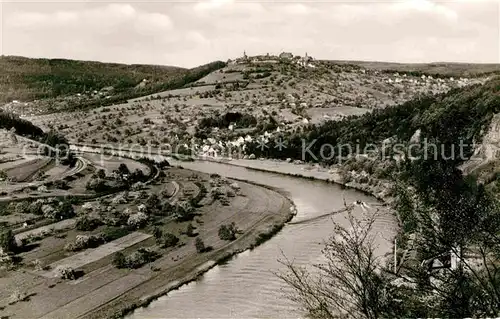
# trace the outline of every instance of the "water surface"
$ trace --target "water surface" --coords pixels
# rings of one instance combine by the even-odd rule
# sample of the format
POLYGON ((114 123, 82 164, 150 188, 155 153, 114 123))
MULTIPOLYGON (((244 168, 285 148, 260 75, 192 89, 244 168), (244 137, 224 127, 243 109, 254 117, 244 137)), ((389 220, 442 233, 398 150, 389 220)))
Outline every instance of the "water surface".
MULTIPOLYGON (((323 261, 321 252, 325 240, 332 234, 332 221, 330 217, 294 225, 288 225, 272 239, 252 250, 238 255, 224 265, 217 266, 208 272, 197 281, 186 285, 151 303, 148 307, 138 309, 126 318, 137 319, 168 318, 298 318, 302 316, 296 305, 292 304, 285 296, 287 288, 274 274, 284 269, 278 260, 285 256, 300 265, 308 265, 323 261)), ((345 199, 348 204, 358 199, 369 203, 376 203, 375 199, 353 190, 343 190, 339 186, 320 181, 310 180, 278 174, 251 170, 231 165, 209 162, 182 162, 183 167, 209 173, 217 173, 224 176, 243 179, 279 188, 287 192, 299 211, 293 221, 303 220, 342 208, 345 199)), ((386 211, 377 221, 374 228, 378 235, 379 254, 389 253, 396 223, 392 215, 386 211)), ((334 216, 335 220, 344 221, 343 216, 334 216)), ((356 214, 362 214, 360 209, 356 214)))

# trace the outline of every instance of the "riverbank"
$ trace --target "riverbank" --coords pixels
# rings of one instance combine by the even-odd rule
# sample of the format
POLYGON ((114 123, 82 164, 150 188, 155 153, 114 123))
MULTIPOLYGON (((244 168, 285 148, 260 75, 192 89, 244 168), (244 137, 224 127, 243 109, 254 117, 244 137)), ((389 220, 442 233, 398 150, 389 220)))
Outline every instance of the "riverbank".
MULTIPOLYGON (((194 245, 195 237, 185 235, 186 223, 165 222, 164 228, 181 238, 180 244, 174 248, 163 249, 160 258, 143 267, 136 269, 118 269, 111 265, 112 253, 98 260, 84 259, 85 265, 80 267, 85 275, 77 280, 63 280, 49 276, 41 276, 28 265, 37 257, 45 264, 51 264, 72 255, 63 250, 63 246, 75 236, 76 230, 67 230, 67 236, 51 237, 41 239, 39 248, 20 255, 27 262, 26 271, 13 271, 0 276, 0 284, 5 288, 0 291, 0 310, 11 318, 105 318, 120 317, 134 309, 145 305, 162 295, 196 279, 216 265, 224 262, 236 254, 255 247, 270 238, 284 226, 296 213, 293 203, 282 193, 270 187, 263 187, 250 182, 238 181, 239 195, 228 198, 230 206, 208 196, 202 199, 202 206, 197 208, 196 217, 192 222, 198 235, 211 250, 201 253, 197 252, 194 245), (236 240, 230 242, 221 240, 218 235, 219 226, 234 222, 240 231, 236 240), (10 304, 9 295, 18 290, 31 296, 28 300, 10 304)), ((209 174, 178 168, 171 168, 168 173, 176 180, 180 180, 181 190, 176 191, 181 197, 185 190, 196 189, 195 194, 201 190, 193 180, 194 175, 200 176, 197 179, 207 186, 210 180, 209 174)), ((155 246, 155 241, 150 238, 123 250, 126 254, 142 247, 155 246)), ((230 185, 233 180, 223 181, 223 185, 230 185)))
MULTIPOLYGON (((253 210, 256 215, 259 210, 260 217, 249 215, 247 211, 236 208, 242 220, 236 223, 239 229, 242 224, 244 232, 238 235, 237 239, 211 251, 201 254, 195 252, 185 256, 183 262, 167 269, 159 271, 158 275, 154 276, 118 297, 82 316, 79 318, 122 318, 127 314, 138 308, 146 306, 153 301, 173 290, 198 279, 205 273, 217 265, 225 262, 234 256, 249 249, 252 249, 269 239, 275 234, 280 231, 285 224, 292 219, 296 213, 294 205, 285 195, 271 187, 260 186, 255 183, 239 181, 246 198, 253 199, 245 205, 246 210, 253 210), (243 224, 243 219, 248 220, 247 225, 243 224), (258 189, 260 194, 252 193, 258 189)), ((218 224, 207 230, 208 234, 203 234, 203 240, 209 244, 213 243, 212 239, 217 237, 218 224)))
POLYGON ((346 183, 342 180, 340 173, 340 167, 327 169, 323 168, 318 165, 300 164, 296 164, 289 162, 277 160, 263 159, 235 159, 207 157, 200 157, 199 160, 221 163, 237 166, 259 171, 268 172, 303 178, 321 180, 330 183, 334 183, 346 188, 354 189, 368 195, 372 196, 386 204, 391 204, 393 200, 390 194, 392 184, 387 181, 379 181, 376 185, 370 184, 364 184, 353 181, 346 183))

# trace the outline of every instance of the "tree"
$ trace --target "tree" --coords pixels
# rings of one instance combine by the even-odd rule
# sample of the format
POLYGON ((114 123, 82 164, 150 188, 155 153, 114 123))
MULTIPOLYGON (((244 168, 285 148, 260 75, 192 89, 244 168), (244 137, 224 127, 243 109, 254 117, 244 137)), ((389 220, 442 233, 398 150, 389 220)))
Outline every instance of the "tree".
POLYGON ((154 227, 153 232, 153 236, 154 236, 156 241, 158 244, 160 243, 163 236, 163 231, 158 227, 154 227))
POLYGON ((218 235, 221 240, 226 240, 231 241, 236 239, 237 228, 236 227, 234 222, 228 225, 221 225, 218 231, 218 235))
POLYGON ((0 181, 7 181, 8 176, 6 172, 4 170, 0 170, 0 181))
POLYGON ((146 207, 150 210, 156 209, 159 207, 160 203, 160 201, 157 195, 153 193, 149 195, 145 203, 146 207))
POLYGON ((196 250, 198 253, 202 253, 206 251, 206 249, 205 245, 203 241, 200 237, 197 237, 195 241, 195 246, 196 250))
POLYGON ((101 179, 104 179, 106 176, 104 169, 99 169, 96 174, 97 177, 101 179))
POLYGON ((130 174, 130 172, 126 164, 122 163, 121 163, 118 168, 118 173, 122 175, 130 174))
POLYGON ((85 215, 80 217, 79 217, 76 222, 75 227, 77 230, 84 231, 91 231, 97 228, 101 223, 98 219, 94 218, 91 218, 85 215))
POLYGON ((57 209, 56 219, 66 219, 71 218, 75 216, 75 214, 73 206, 69 200, 63 200, 59 205, 57 209))
POLYGON ((193 225, 190 222, 187 226, 186 231, 186 235, 190 237, 194 237, 195 236, 194 229, 193 225))
POLYGON ((162 246, 167 248, 175 246, 179 242, 179 238, 176 236, 170 233, 165 233, 162 238, 162 246))
POLYGON ((389 281, 379 272, 382 267, 379 259, 374 253, 374 236, 371 231, 375 215, 363 220, 355 218, 349 209, 347 216, 350 227, 343 227, 338 223, 334 223, 333 230, 334 235, 330 238, 322 252, 326 258, 326 263, 315 265, 318 275, 314 276, 304 268, 295 265, 287 259, 280 261, 286 266, 287 271, 276 275, 291 287, 292 291, 288 297, 299 304, 314 318, 335 318, 342 316, 357 318, 377 318, 389 315, 387 311, 387 301, 385 287, 389 281))
POLYGON ((121 252, 118 252, 114 255, 112 263, 115 267, 120 268, 125 268, 127 267, 125 255, 121 252))
POLYGON ((0 232, 0 249, 4 251, 3 252, 7 253, 11 253, 14 252, 17 247, 16 241, 13 233, 10 229, 8 230, 4 230, 0 232))

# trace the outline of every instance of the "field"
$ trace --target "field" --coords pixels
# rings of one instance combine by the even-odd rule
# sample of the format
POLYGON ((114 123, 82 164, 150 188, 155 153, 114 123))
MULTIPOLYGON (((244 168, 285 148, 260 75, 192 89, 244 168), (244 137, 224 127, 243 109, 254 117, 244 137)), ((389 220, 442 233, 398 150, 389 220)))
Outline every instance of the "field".
MULTIPOLYGON (((3 270, 0 282, 5 284, 0 297, 0 306, 9 318, 45 318, 108 317, 118 310, 128 306, 134 301, 146 298, 153 292, 167 290, 174 280, 180 282, 196 277, 204 266, 253 245, 259 233, 266 232, 274 225, 279 225, 290 218, 290 204, 286 198, 275 191, 245 183, 239 182, 238 196, 228 198, 228 204, 202 194, 199 184, 211 190, 214 180, 221 187, 227 187, 231 181, 215 179, 203 174, 181 169, 170 168, 166 172, 169 179, 176 180, 175 184, 168 184, 168 201, 173 204, 191 197, 201 198, 193 221, 178 222, 169 217, 156 217, 156 225, 164 232, 174 233, 181 240, 174 248, 160 248, 152 237, 153 226, 149 226, 139 231, 133 231, 96 248, 85 249, 80 252, 72 252, 64 249, 65 244, 74 241, 79 234, 98 234, 108 226, 101 226, 90 232, 76 230, 71 220, 45 226, 44 230, 53 229, 51 234, 33 242, 34 247, 19 254, 24 272, 3 270), (117 268, 111 265, 112 255, 118 251, 129 253, 141 247, 155 248, 161 256, 145 267, 129 270, 117 268), (239 232, 235 241, 230 242, 219 239, 218 232, 220 226, 232 222, 237 225, 239 232), (61 280, 59 269, 70 266, 83 272, 83 277, 73 281, 61 280), (16 291, 21 291, 30 297, 25 301, 9 304, 9 296, 16 291), (194 244, 195 237, 202 238, 205 245, 212 249, 204 253, 197 253, 194 244), (184 232, 190 222, 194 227, 196 236, 188 236, 184 232), (38 264, 43 264, 44 268, 33 268, 34 261, 38 264)), ((107 201, 109 206, 117 210, 133 207, 129 198, 129 204, 107 201)), ((158 193, 164 188, 158 180, 146 189, 148 193, 158 193)), ((89 205, 76 208, 79 215, 90 207, 96 207, 100 200, 91 200, 89 205)), ((16 235, 18 240, 40 232, 39 228, 16 235)), ((137 193, 131 192, 129 196, 134 197, 137 193)))

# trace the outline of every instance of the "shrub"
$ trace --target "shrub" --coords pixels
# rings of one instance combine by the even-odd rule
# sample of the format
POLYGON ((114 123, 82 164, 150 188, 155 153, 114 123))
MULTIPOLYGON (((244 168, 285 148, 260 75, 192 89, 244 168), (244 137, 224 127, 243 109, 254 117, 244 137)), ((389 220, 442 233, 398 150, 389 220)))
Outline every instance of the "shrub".
POLYGON ((163 236, 163 233, 161 229, 157 227, 154 227, 153 231, 153 235, 155 238, 157 243, 159 244, 163 236))
POLYGON ((28 212, 32 214, 39 215, 43 214, 42 213, 42 205, 43 205, 41 200, 37 200, 33 202, 28 206, 28 212))
POLYGON ((170 233, 165 233, 162 237, 162 243, 161 241, 162 246, 166 248, 175 246, 179 242, 179 238, 176 236, 170 233))
POLYGON ((175 217, 177 221, 184 221, 192 219, 193 215, 194 208, 192 206, 190 202, 186 201, 180 201, 176 203, 175 212, 175 217))
POLYGON ((222 240, 227 240, 231 241, 236 239, 236 237, 237 229, 233 221, 233 223, 232 223, 228 225, 221 225, 218 231, 219 238, 222 240))
POLYGON ((111 263, 117 268, 125 268, 127 267, 125 255, 121 252, 116 252, 111 263))
POLYGON ((206 251, 206 248, 204 243, 202 239, 198 237, 195 241, 195 246, 196 250, 198 253, 202 253, 206 251))
POLYGON ((97 177, 101 179, 104 179, 106 176, 105 171, 103 169, 99 169, 96 174, 97 177))
POLYGON ((74 280, 78 278, 78 272, 73 269, 74 268, 68 267, 63 267, 59 269, 60 278, 70 280, 74 280))
MULTIPOLYGON (((0 249, 5 253, 14 252, 17 247, 16 241, 13 233, 12 230, 4 230, 0 232, 0 249)), ((1 256, 1 251, 0 254, 1 256)))
POLYGON ((65 200, 61 202, 60 202, 58 206, 55 209, 49 205, 46 205, 42 206, 42 211, 44 215, 44 217, 59 220, 71 218, 75 216, 75 213, 72 205, 70 201, 69 200, 65 200))
POLYGON ((186 229, 186 235, 190 237, 194 237, 196 234, 194 232, 194 228, 192 224, 190 223, 189 223, 186 229))
POLYGON ((78 218, 76 222, 75 228, 78 230, 83 231, 91 231, 97 228, 101 223, 98 219, 87 217, 89 216, 83 216, 79 218, 78 218))
POLYGON ((133 269, 138 268, 147 263, 151 262, 155 260, 159 257, 159 254, 155 251, 149 249, 141 248, 126 257, 125 258, 125 267, 133 269))
POLYGON ((99 235, 77 235, 75 241, 67 244, 64 248, 69 251, 77 251, 89 248, 93 248, 97 247, 105 242, 105 237, 101 234, 97 234, 99 235))
POLYGON ((100 178, 91 178, 87 183, 86 185, 86 189, 95 191, 96 192, 102 192, 106 190, 106 184, 104 180, 100 178))
POLYGON ((159 207, 160 203, 160 201, 157 195, 155 194, 150 194, 147 199, 145 203, 146 207, 151 210, 152 209, 156 209, 159 207))
POLYGON ((143 212, 140 212, 130 215, 129 220, 128 218, 127 224, 132 227, 139 228, 140 228, 146 225, 148 218, 148 216, 143 212))
POLYGON ((124 228, 121 228, 109 227, 105 229, 104 229, 102 233, 103 237, 104 237, 105 241, 109 242, 124 236, 128 234, 128 230, 124 228))

